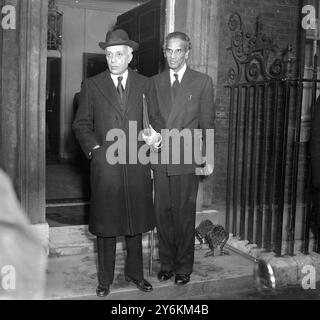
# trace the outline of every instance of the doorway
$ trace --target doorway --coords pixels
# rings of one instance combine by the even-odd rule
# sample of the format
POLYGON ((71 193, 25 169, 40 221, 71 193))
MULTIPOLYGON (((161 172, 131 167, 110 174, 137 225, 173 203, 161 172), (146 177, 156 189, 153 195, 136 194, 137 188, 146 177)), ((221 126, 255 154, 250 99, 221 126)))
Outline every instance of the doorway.
MULTIPOLYGON (((64 159, 60 153, 61 129, 60 121, 61 107, 60 99, 61 97, 61 67, 62 69, 61 57, 48 57, 47 62, 46 97, 46 219, 50 227, 71 225, 86 224, 88 215, 88 203, 90 195, 89 172, 89 165, 75 139, 74 139, 76 156, 72 159, 64 159)), ((74 113, 76 110, 77 94, 74 100, 74 113)))
MULTIPOLYGON (((74 225, 83 225, 88 224, 89 205, 90 195, 90 163, 81 149, 79 144, 74 135, 67 141, 72 146, 73 154, 72 158, 66 158, 61 155, 60 148, 61 135, 60 116, 61 110, 60 98, 61 76, 61 58, 48 58, 47 79, 46 123, 46 193, 46 218, 50 227, 56 227, 74 225)), ((94 76, 106 70, 107 66, 106 60, 104 54, 99 54, 83 53, 83 79, 94 76)), ((79 98, 79 91, 73 97, 71 126, 78 108, 79 98)))

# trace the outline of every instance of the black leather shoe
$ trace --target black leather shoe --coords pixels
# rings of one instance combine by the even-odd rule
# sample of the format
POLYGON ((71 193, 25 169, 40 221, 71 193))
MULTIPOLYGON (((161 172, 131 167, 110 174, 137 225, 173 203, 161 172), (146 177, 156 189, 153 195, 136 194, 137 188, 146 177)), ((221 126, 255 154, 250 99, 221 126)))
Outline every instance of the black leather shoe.
POLYGON ((183 285, 187 284, 190 280, 190 275, 186 274, 177 274, 175 278, 175 284, 182 285, 183 285))
POLYGON ((134 283, 137 287, 139 289, 143 291, 148 292, 152 291, 152 286, 147 280, 143 279, 140 281, 137 280, 132 278, 129 276, 125 276, 125 279, 126 281, 134 283))
POLYGON ((157 276, 159 281, 161 282, 166 281, 173 277, 174 273, 173 271, 168 271, 163 270, 159 271, 159 272, 157 276))
POLYGON ((99 285, 98 286, 96 289, 96 293, 98 297, 104 297, 108 295, 110 291, 109 286, 107 287, 103 287, 99 285))

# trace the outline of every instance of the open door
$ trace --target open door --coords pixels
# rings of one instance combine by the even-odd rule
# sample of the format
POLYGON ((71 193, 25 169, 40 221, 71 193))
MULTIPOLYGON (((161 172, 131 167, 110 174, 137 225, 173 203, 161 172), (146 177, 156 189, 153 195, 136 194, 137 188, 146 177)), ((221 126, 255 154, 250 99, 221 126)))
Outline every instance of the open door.
POLYGON ((148 76, 152 76, 164 70, 164 59, 162 51, 162 46, 164 38, 165 26, 165 8, 166 0, 152 0, 117 17, 117 27, 125 30, 131 39, 139 43, 139 50, 135 53, 132 61, 130 67, 136 70, 141 74, 148 76))
POLYGON ((47 57, 47 78, 46 101, 46 161, 52 161, 57 162, 59 158, 59 152, 60 130, 60 90, 61 68, 61 58, 51 58, 47 57))

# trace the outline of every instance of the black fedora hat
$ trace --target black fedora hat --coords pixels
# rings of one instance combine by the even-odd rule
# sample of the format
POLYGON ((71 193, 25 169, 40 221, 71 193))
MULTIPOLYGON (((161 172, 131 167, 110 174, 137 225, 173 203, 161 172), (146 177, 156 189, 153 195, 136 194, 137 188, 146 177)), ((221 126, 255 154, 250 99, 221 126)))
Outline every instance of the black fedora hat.
POLYGON ((104 50, 108 47, 112 46, 121 45, 126 45, 130 47, 134 50, 136 50, 139 48, 139 44, 137 42, 130 40, 128 35, 127 32, 121 29, 116 29, 118 30, 110 31, 107 33, 105 42, 99 42, 99 46, 104 50))

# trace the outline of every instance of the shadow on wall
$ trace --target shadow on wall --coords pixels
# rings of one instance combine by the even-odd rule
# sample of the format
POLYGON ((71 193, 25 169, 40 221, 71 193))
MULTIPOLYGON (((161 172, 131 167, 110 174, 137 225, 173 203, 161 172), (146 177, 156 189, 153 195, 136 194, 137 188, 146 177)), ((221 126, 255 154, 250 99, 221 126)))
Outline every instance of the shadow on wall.
POLYGON ((41 241, 32 231, 26 215, 21 208, 11 183, 7 175, 0 169, 0 300, 41 299, 44 297, 45 283, 45 278, 47 263, 47 257, 45 248, 41 245, 41 241))

